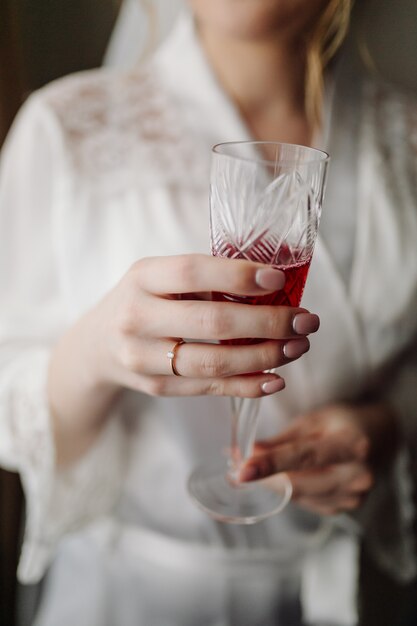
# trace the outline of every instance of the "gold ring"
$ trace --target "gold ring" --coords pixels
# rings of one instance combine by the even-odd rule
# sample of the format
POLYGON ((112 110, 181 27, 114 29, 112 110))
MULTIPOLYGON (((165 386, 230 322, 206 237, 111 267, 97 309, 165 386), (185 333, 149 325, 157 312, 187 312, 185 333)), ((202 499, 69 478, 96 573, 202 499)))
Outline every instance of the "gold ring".
POLYGON ((175 343, 175 344, 171 350, 167 352, 167 357, 170 361, 172 371, 175 376, 181 376, 181 374, 180 374, 175 366, 175 361, 176 353, 178 349, 181 345, 185 343, 185 341, 184 340, 180 340, 175 343))

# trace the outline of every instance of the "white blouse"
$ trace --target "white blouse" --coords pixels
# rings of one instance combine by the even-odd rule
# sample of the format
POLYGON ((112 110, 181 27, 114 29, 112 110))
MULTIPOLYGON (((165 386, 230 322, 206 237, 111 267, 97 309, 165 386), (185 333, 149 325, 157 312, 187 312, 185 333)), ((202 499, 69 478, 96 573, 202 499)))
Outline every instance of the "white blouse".
MULTIPOLYGON (((287 597, 301 597, 305 619, 336 620, 350 626, 356 621, 355 593, 356 525, 346 517, 337 517, 322 531, 317 517, 292 510, 253 527, 229 527, 211 521, 191 503, 184 485, 196 461, 212 460, 229 441, 228 400, 219 398, 153 398, 127 391, 95 446, 70 469, 58 471, 54 463, 54 447, 46 391, 49 354, 55 339, 118 281, 139 257, 209 251, 208 196, 210 146, 221 141, 251 138, 240 117, 213 77, 189 20, 184 18, 150 63, 134 72, 92 71, 60 80, 33 95, 19 114, 1 156, 0 201, 0 464, 21 474, 26 498, 26 527, 18 577, 24 582, 40 580, 59 547, 53 590, 66 588, 72 555, 83 554, 86 538, 118 562, 150 560, 201 568, 213 558, 217 568, 226 559, 255 560, 261 570, 271 566, 271 561, 294 569, 294 585, 287 597)), ((285 368, 286 391, 262 400, 260 435, 275 434, 296 414, 332 401, 353 399, 369 387, 396 404, 411 450, 415 449, 417 363, 411 347, 417 338, 417 108, 411 99, 362 77, 355 64, 347 62, 340 69, 327 110, 328 129, 322 141, 334 157, 323 216, 323 234, 318 242, 302 305, 319 314, 323 323, 308 355, 285 368), (338 254, 345 233, 350 243, 338 254)), ((391 473, 382 477, 357 518, 379 563, 400 579, 410 579, 417 571, 411 530, 413 518, 408 451, 405 445, 391 473)), ((47 613, 42 624, 53 624, 59 613, 47 613)), ((106 623, 90 616, 89 626, 106 623)))

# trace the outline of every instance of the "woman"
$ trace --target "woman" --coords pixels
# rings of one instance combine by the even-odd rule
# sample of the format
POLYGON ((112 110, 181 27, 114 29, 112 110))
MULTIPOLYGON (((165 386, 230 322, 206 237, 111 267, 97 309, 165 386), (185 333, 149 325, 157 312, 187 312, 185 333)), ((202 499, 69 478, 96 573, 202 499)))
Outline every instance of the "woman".
POLYGON ((408 136, 414 127, 415 104, 366 78, 348 45, 328 79, 323 103, 321 99, 322 66, 331 60, 346 30, 350 9, 348 0, 188 0, 194 19, 185 18, 147 66, 129 75, 93 72, 60 81, 33 96, 21 113, 4 151, 0 189, 2 318, 0 456, 4 466, 20 470, 27 497, 26 531, 19 572, 23 581, 38 581, 56 554, 37 624, 186 624, 215 623, 272 624, 281 618, 292 624, 328 622, 355 624, 356 541, 336 517, 321 535, 316 530, 321 516, 354 510, 375 555, 399 577, 411 578, 416 570, 411 549, 407 454, 400 432, 411 422, 416 371, 407 352, 417 334, 415 264, 417 228, 416 195, 412 185, 416 162, 408 136), (282 273, 246 263, 208 257, 207 193, 210 147, 220 141, 251 138, 275 140, 326 147, 334 157, 321 233, 301 309, 226 306, 196 299, 201 292, 265 293, 282 287, 282 273), (227 399, 228 395, 262 396, 262 440, 240 479, 245 480, 288 472, 297 506, 252 528, 220 526, 195 509, 185 491, 185 480, 198 458, 211 458, 228 441, 227 399), (262 348, 210 345, 200 341, 228 338, 266 336, 262 348), (180 336, 197 340, 177 348, 175 359, 176 377, 166 356, 180 336), (285 364, 286 391, 281 376, 258 373, 285 364), (83 580, 77 599, 67 592, 83 580), (308 336, 318 330, 318 312, 322 327, 310 346, 308 336), (312 534, 321 547, 312 553, 312 534))

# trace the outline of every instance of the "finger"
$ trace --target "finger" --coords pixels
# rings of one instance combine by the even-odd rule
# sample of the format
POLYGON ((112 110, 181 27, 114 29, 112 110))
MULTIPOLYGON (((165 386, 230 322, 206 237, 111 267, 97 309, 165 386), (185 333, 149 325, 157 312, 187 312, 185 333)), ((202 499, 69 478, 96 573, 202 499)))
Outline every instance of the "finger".
MULTIPOLYGON (((336 466, 315 471, 303 472, 292 472, 288 474, 293 486, 293 500, 302 507, 319 514, 326 515, 332 515, 359 508, 374 482, 373 476, 368 467, 362 464, 353 463, 342 466, 336 466)), ((273 476, 266 481, 273 481, 273 476)))
POLYGON ((152 375, 166 375, 173 374, 171 359, 168 355, 176 346, 174 358, 175 369, 182 377, 201 378, 213 378, 226 377, 274 369, 300 356, 308 350, 310 346, 308 338, 292 339, 288 342, 267 341, 254 345, 228 346, 214 344, 189 342, 177 346, 174 339, 157 341, 139 341, 129 340, 128 344, 124 350, 121 357, 125 368, 139 374, 152 375), (287 358, 285 352, 295 356, 291 359, 287 358))
POLYGON ((366 457, 369 443, 363 434, 357 434, 351 438, 347 436, 343 439, 343 432, 335 435, 330 434, 319 439, 315 438, 300 438, 293 441, 276 446, 267 451, 258 449, 256 454, 250 458, 242 471, 243 480, 247 480, 246 475, 251 476, 251 480, 262 478, 284 471, 297 470, 310 470, 324 467, 330 465, 339 464, 354 461, 363 461, 366 457))
POLYGON ((285 283, 285 275, 282 271, 265 265, 244 260, 229 259, 198 254, 163 257, 157 257, 142 259, 132 267, 142 288, 150 293, 158 295, 216 291, 221 292, 228 292, 243 295, 253 295, 281 290, 285 283))
POLYGON ((322 501, 310 498, 302 498, 297 501, 297 504, 301 507, 313 513, 324 516, 328 516, 335 515, 354 510, 361 506, 363 499, 362 497, 355 497, 334 502, 322 501))
MULTIPOLYGON (((329 449, 329 453, 333 455, 337 454, 337 450, 341 446, 345 449, 351 451, 355 450, 355 456, 363 459, 367 451, 367 447, 363 433, 351 422, 346 422, 339 428, 334 428, 330 420, 326 421, 314 421, 308 415, 299 420, 289 428, 276 436, 265 440, 258 440, 255 444, 254 449, 257 454, 263 454, 284 444, 299 441, 301 446, 308 440, 314 445, 329 449)), ((334 457, 335 462, 338 459, 334 457)))
POLYGON ((364 428, 360 426, 354 408, 336 404, 327 406, 294 419, 292 425, 275 437, 256 442, 256 452, 261 453, 281 444, 297 439, 322 439, 331 437, 330 445, 336 449, 342 441, 346 447, 352 449, 358 445, 356 452, 359 458, 365 458, 369 448, 364 441, 364 428))
POLYGON ((302 437, 305 438, 310 435, 311 430, 307 420, 303 420, 303 422, 296 422, 277 436, 262 440, 257 440, 254 445, 254 451, 258 454, 263 454, 277 446, 293 441, 302 437))
POLYGON ((253 345, 230 346, 195 343, 184 344, 177 355, 176 366, 181 375, 196 378, 214 378, 235 376, 241 374, 254 373, 274 369, 296 359, 309 350, 310 346, 309 340, 305 337, 291 340, 287 342, 268 341, 253 345), (286 354, 294 355, 292 359, 288 358, 286 354))
MULTIPOLYGON (((131 312, 131 318, 137 320, 131 323, 131 331, 137 330, 141 335, 149 338, 173 336, 199 340, 217 341, 246 338, 251 339, 272 339, 276 340, 294 338, 307 335, 318 330, 319 323, 317 315, 311 314, 300 308, 266 305, 258 306, 236 303, 193 301, 183 301, 163 299, 158 299, 157 306, 157 315, 155 307, 152 315, 144 315, 143 303, 138 303, 136 311, 131 312), (296 322, 301 318, 303 322, 302 327, 304 332, 300 332, 300 325, 296 327, 296 322)), ((148 307, 156 306, 155 302, 148 307)))
POLYGON ((325 499, 347 499, 356 497, 370 489, 373 481, 371 473, 365 465, 358 463, 347 463, 345 464, 335 465, 313 470, 305 471, 293 471, 288 473, 293 486, 293 499, 297 500, 301 498, 309 497, 325 499))
POLYGON ((353 445, 358 437, 361 433, 351 418, 347 418, 342 415, 339 407, 330 406, 323 409, 306 414, 294 419, 291 425, 276 436, 263 440, 256 441, 256 448, 260 453, 284 443, 287 443, 296 439, 319 439, 331 435, 333 444, 334 438, 339 437, 343 439, 349 446, 353 445))
POLYGON ((249 376, 240 376, 218 379, 197 379, 169 376, 154 376, 150 377, 142 376, 128 376, 125 381, 126 386, 153 396, 195 396, 206 395, 256 398, 279 392, 285 387, 285 381, 277 375, 263 373, 249 376))

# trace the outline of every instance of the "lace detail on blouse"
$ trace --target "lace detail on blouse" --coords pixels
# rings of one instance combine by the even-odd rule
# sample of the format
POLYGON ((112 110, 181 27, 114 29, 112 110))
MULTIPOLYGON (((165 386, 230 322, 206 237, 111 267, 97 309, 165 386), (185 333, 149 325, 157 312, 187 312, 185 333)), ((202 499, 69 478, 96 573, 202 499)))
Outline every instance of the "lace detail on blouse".
POLYGON ((207 185, 209 154, 206 142, 198 147, 198 136, 188 128, 184 107, 179 112, 175 96, 161 85, 151 63, 146 68, 130 73, 118 74, 101 70, 85 72, 62 79, 47 87, 45 101, 57 116, 76 172, 87 180, 89 185, 97 183, 108 193, 110 186, 116 193, 127 186, 131 177, 144 188, 154 185, 168 184, 194 186, 207 185), (195 158, 196 152, 201 154, 199 158, 195 158))
POLYGON ((40 384, 40 378, 44 373, 49 352, 38 349, 28 358, 17 359, 13 366, 8 369, 5 376, 1 381, 0 398, 0 411, 3 416, 7 416, 6 431, 2 438, 3 442, 8 439, 13 440, 13 455, 7 459, 7 447, 6 445, 4 455, 12 468, 25 461, 34 468, 49 472, 53 464, 51 441, 44 436, 46 431, 50 432, 49 417, 45 401, 45 389, 40 384))
POLYGON ((408 200, 417 202, 417 100, 409 94, 393 91, 392 87, 384 83, 374 83, 373 103, 375 112, 375 129, 383 128, 384 132, 379 133, 377 137, 379 152, 381 159, 391 171, 395 173, 393 180, 398 183, 398 192, 410 194, 408 200), (400 184, 405 176, 407 180, 407 185, 400 184))
POLYGON ((417 334, 417 319, 415 313, 417 302, 417 285, 414 254, 417 237, 417 130, 417 100, 410 95, 396 92, 387 84, 368 81, 364 96, 364 122, 361 131, 360 150, 362 165, 359 177, 361 203, 372 208, 373 220, 369 219, 370 211, 364 211, 358 236, 367 245, 361 248, 362 257, 356 267, 365 266, 366 257, 379 255, 387 260, 383 274, 377 265, 368 262, 369 270, 355 274, 352 289, 354 299, 359 297, 358 306, 366 325, 366 340, 371 347, 370 356, 373 365, 377 367, 401 354, 417 334), (389 306, 382 306, 381 295, 384 291, 388 296, 389 306), (378 325, 372 324, 376 310, 378 314, 378 325))
POLYGON ((123 471, 123 448, 124 436, 122 426, 116 416, 110 416, 108 424, 91 450, 79 461, 64 471, 55 471, 53 433, 47 401, 46 382, 49 359, 49 350, 37 349, 17 360, 7 371, 7 376, 1 381, 0 400, 0 412, 4 420, 1 429, 0 454, 5 465, 20 472, 26 498, 26 527, 18 574, 20 580, 25 583, 34 582, 40 579, 53 556, 54 549, 59 539, 67 533, 80 528, 109 510, 113 505, 119 492, 123 471))
MULTIPOLYGON (((26 497, 26 518, 25 541, 33 541, 33 534, 39 533, 45 521, 44 517, 53 473, 54 457, 51 428, 45 395, 45 376, 48 359, 48 351, 38 350, 30 356, 17 360, 1 381, 0 400, 0 412, 2 416, 2 440, 4 448, 1 452, 2 459, 10 469, 19 470, 26 497)), ((24 548, 20 568, 23 572, 23 580, 29 581, 33 577, 36 581, 44 571, 46 554, 40 560, 36 554, 34 571, 28 562, 27 548, 24 548)))
MULTIPOLYGON (((119 495, 124 473, 124 453, 125 439, 122 425, 117 415, 110 415, 108 422, 95 444, 83 458, 67 469, 52 473, 43 481, 39 480, 38 491, 43 497, 41 504, 43 508, 40 515, 27 520, 27 529, 18 572, 19 577, 24 583, 40 579, 53 557, 56 546, 62 537, 85 527, 111 511, 116 503, 119 495)), ((33 499, 37 495, 34 489, 30 493, 29 507, 34 504, 33 499)))

